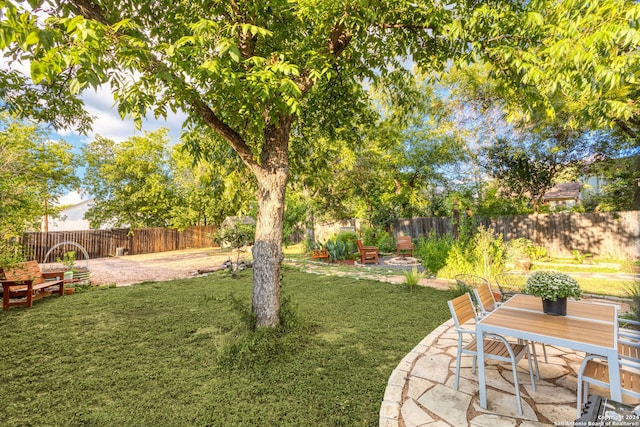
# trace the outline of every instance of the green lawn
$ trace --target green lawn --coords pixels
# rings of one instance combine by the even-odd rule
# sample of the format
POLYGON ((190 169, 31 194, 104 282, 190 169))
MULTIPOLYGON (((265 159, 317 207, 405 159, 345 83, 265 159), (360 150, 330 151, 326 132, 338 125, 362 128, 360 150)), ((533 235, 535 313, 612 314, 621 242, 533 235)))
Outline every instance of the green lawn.
POLYGON ((245 333, 242 326, 250 303, 251 283, 250 273, 244 273, 240 279, 231 279, 220 273, 203 278, 96 290, 65 297, 52 297, 37 301, 31 309, 13 308, 1 314, 2 342, 0 354, 4 369, 0 370, 0 419, 3 426, 270 426, 377 426, 379 408, 389 375, 404 355, 437 326, 450 317, 445 301, 450 294, 429 288, 413 289, 379 282, 307 274, 286 269, 283 276, 283 293, 294 308, 296 323, 281 339, 245 333))

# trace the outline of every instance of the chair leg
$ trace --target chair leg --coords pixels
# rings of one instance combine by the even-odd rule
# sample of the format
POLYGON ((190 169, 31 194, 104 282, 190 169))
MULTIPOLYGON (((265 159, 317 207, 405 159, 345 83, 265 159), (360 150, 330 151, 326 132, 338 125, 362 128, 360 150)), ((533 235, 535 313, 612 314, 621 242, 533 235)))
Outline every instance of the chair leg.
POLYGON ((588 398, 590 385, 588 381, 586 382, 582 381, 584 382, 583 387, 583 391, 582 400, 583 404, 587 402, 588 398))
POLYGON ((545 363, 548 363, 548 360, 547 355, 546 348, 545 344, 541 344, 543 349, 543 352, 545 363))
POLYGON ((580 418, 582 414, 582 392, 583 382, 581 377, 579 377, 577 383, 577 418, 580 418))
POLYGON ((458 391, 459 385, 460 367, 461 361, 461 348, 459 344, 456 359, 456 366, 455 377, 454 388, 457 392, 458 391))
POLYGON ((514 381, 515 391, 517 403, 518 413, 519 415, 523 415, 523 410, 522 406, 520 393, 518 380, 517 375, 517 367, 515 361, 512 361, 512 369, 514 381))

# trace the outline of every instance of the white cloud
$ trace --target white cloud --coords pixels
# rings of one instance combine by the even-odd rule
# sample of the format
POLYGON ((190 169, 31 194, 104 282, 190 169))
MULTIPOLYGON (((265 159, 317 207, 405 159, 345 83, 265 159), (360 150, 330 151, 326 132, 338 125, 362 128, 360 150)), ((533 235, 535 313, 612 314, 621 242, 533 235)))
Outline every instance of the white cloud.
POLYGON ((96 91, 88 91, 82 96, 85 103, 86 109, 91 115, 95 117, 92 132, 87 136, 90 141, 98 135, 120 142, 132 136, 138 135, 145 131, 154 131, 161 127, 165 127, 169 129, 172 142, 178 142, 182 125, 187 116, 183 113, 175 114, 169 112, 167 119, 163 119, 147 118, 143 120, 142 130, 137 130, 132 120, 128 118, 122 119, 121 118, 114 103, 113 97, 109 89, 103 86, 96 91))

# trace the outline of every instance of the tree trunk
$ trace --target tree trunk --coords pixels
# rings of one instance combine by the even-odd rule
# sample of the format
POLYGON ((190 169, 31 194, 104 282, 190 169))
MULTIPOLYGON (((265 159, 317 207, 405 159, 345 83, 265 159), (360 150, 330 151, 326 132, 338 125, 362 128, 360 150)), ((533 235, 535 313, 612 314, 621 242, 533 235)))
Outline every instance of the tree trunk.
POLYGON ((307 213, 306 219, 306 223, 305 238, 309 245, 309 250, 315 247, 316 240, 315 237, 315 219, 314 214, 312 209, 309 209, 307 213))
POLYGON ((265 130, 265 144, 262 151, 261 164, 253 168, 258 184, 258 202, 259 206, 256 227, 255 241, 253 249, 253 284, 252 311, 256 318, 256 327, 276 327, 279 323, 280 293, 280 272, 282 257, 283 225, 286 187, 289 176, 288 151, 289 135, 293 118, 289 116, 282 117, 275 125, 268 125, 265 130))
POLYGON ((265 173, 258 181, 258 197, 259 207, 256 225, 255 243, 253 249, 253 284, 252 311, 256 317, 256 326, 277 326, 279 322, 280 292, 280 272, 282 257, 283 219, 285 200, 285 190, 288 177, 287 172, 277 171, 273 173, 265 173))

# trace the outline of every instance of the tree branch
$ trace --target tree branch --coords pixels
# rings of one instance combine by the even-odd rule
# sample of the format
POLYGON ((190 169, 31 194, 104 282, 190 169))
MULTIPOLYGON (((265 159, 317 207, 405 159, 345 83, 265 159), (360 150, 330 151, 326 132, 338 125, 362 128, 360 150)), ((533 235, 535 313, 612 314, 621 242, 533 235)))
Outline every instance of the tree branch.
MULTIPOLYGON (((252 151, 239 133, 224 123, 202 98, 197 90, 190 85, 182 78, 176 74, 165 64, 156 57, 151 55, 147 64, 142 64, 143 71, 149 74, 154 74, 160 80, 169 86, 175 85, 178 81, 180 87, 182 87, 186 95, 184 100, 187 104, 191 105, 202 120, 213 130, 226 140, 237 153, 245 164, 251 169, 259 166, 255 160, 252 151)), ((76 13, 84 17, 98 22, 109 27, 112 23, 106 17, 98 5, 89 0, 74 0, 69 3, 76 13)), ((116 33, 116 36, 125 34, 122 33, 116 33)))
POLYGON ((640 141, 640 135, 629 126, 625 121, 616 118, 615 122, 618 127, 622 130, 622 132, 626 134, 636 141, 640 141))
MULTIPOLYGON (((340 22, 332 30, 327 45, 327 51, 329 55, 335 58, 339 58, 349 45, 353 36, 351 32, 345 28, 344 23, 340 22)), ((295 81, 295 82, 302 93, 305 93, 310 90, 314 83, 310 78, 308 72, 304 72, 295 81)))

